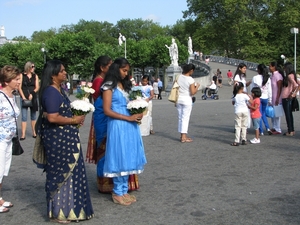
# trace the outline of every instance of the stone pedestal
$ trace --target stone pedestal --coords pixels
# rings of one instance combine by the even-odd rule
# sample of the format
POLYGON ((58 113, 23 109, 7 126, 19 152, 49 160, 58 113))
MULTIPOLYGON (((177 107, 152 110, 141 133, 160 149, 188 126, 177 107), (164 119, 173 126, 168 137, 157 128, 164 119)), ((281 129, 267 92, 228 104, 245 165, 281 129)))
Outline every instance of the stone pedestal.
POLYGON ((167 67, 166 72, 166 78, 165 83, 167 84, 165 90, 167 94, 171 91, 173 83, 173 82, 178 75, 182 74, 182 70, 180 66, 169 65, 171 66, 167 67))
POLYGON ((194 54, 190 54, 188 58, 188 63, 190 63, 190 61, 195 59, 195 58, 194 54))

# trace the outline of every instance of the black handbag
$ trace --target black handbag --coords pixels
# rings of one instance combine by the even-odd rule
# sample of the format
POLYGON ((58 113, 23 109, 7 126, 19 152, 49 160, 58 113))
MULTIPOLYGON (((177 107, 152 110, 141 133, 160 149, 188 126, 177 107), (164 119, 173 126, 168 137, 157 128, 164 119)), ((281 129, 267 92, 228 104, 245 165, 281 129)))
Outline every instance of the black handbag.
POLYGON ((292 100, 291 104, 292 106, 292 112, 299 111, 299 105, 298 101, 296 97, 293 97, 292 100))
POLYGON ((31 100, 26 99, 22 99, 22 107, 32 107, 33 105, 31 100))
POLYGON ((19 140, 18 135, 12 138, 12 155, 20 155, 24 153, 24 151, 21 145, 19 140))
MULTIPOLYGON (((24 99, 22 99, 22 108, 32 107, 33 105, 32 100, 24 99)), ((30 95, 29 90, 26 90, 28 91, 28 95, 29 93, 30 95)))
POLYGON ((9 100, 6 95, 2 92, 1 92, 5 97, 10 104, 14 112, 15 117, 13 118, 15 118, 16 128, 16 136, 12 138, 12 155, 22 155, 20 154, 24 153, 24 151, 19 141, 18 132, 18 128, 17 124, 16 115, 14 108, 9 100))

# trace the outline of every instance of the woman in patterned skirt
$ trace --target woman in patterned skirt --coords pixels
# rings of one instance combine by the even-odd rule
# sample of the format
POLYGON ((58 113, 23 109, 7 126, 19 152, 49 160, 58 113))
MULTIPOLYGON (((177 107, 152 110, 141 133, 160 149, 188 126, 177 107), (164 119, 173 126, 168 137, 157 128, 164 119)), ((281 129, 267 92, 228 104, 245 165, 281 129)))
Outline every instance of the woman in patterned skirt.
POLYGON ((61 88, 61 84, 66 80, 66 71, 61 61, 57 60, 51 60, 45 64, 42 77, 40 93, 40 104, 41 108, 40 112, 41 122, 39 126, 38 133, 41 139, 45 152, 47 162, 45 166, 46 176, 46 185, 47 213, 50 219, 60 223, 69 223, 72 221, 77 221, 91 219, 94 215, 90 197, 81 145, 80 142, 78 125, 84 122, 85 116, 73 116, 70 105, 70 101, 65 93, 61 88))

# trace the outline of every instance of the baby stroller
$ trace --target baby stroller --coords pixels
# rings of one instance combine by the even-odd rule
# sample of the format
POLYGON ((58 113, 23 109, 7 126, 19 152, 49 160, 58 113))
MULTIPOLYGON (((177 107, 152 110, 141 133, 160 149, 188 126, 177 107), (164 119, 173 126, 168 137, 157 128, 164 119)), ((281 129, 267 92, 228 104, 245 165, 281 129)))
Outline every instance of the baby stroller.
POLYGON ((202 96, 202 100, 206 100, 207 98, 217 100, 219 99, 219 95, 217 94, 218 92, 218 86, 216 89, 212 89, 206 88, 203 92, 204 94, 202 96))

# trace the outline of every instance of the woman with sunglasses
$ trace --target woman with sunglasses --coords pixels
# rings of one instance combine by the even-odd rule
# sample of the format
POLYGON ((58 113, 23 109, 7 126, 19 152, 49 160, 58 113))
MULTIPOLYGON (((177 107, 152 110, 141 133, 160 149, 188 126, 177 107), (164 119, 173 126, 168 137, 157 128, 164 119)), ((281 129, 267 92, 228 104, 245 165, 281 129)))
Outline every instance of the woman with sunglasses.
POLYGON ((37 93, 39 89, 39 80, 37 74, 35 74, 35 66, 33 62, 29 61, 25 64, 24 69, 24 71, 21 77, 21 85, 19 86, 20 102, 22 119, 21 128, 21 134, 20 141, 25 140, 26 136, 27 116, 28 108, 30 108, 31 125, 32 131, 32 138, 36 138, 35 128, 36 120, 36 112, 38 111, 37 94, 37 93), (22 99, 32 100, 32 107, 28 107, 22 106, 22 99))

